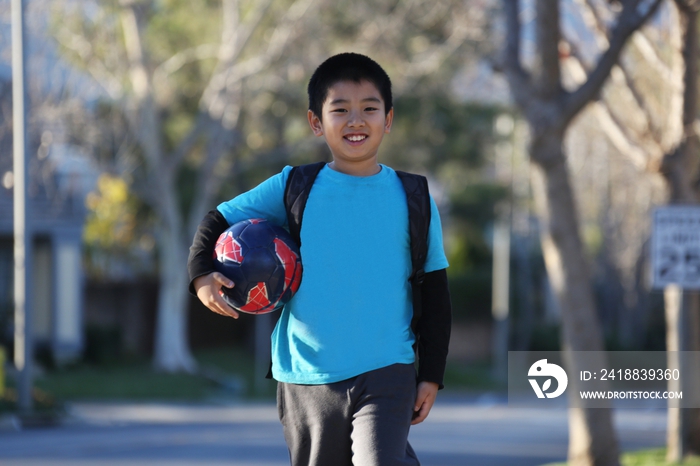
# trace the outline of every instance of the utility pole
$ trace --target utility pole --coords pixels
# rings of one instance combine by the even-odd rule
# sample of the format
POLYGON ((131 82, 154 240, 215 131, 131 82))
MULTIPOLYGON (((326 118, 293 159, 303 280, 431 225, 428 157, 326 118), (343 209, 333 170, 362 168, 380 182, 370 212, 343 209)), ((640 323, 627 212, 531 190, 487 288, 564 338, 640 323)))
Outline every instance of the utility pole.
POLYGON ((15 305, 14 362, 19 373, 18 386, 18 407, 22 413, 29 413, 32 409, 32 364, 33 358, 30 296, 28 290, 31 274, 32 250, 32 237, 27 220, 28 166, 26 155, 26 108, 25 35, 24 0, 12 0, 11 7, 12 31, 12 78, 13 112, 13 178, 14 262, 14 295, 15 305))
MULTIPOLYGON (((493 375, 496 380, 503 381, 507 380, 509 342, 510 338, 510 274, 512 209, 513 199, 510 195, 508 200, 504 201, 496 207, 493 235, 492 306, 492 315, 494 322, 492 337, 493 375)), ((506 143, 502 142, 496 146, 495 155, 495 171, 496 181, 501 183, 511 191, 513 183, 513 158, 515 151, 513 141, 514 121, 511 115, 503 114, 498 117, 495 122, 495 130, 499 135, 509 137, 510 141, 506 143)))

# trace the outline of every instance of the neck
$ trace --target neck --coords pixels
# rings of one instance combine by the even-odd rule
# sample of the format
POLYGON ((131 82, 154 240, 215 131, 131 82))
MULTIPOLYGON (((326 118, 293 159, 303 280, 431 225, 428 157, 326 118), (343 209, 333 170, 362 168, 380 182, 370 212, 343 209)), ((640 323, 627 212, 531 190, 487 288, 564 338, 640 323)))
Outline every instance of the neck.
POLYGON ((341 173, 354 176, 363 177, 371 176, 377 174, 381 169, 380 165, 374 160, 369 163, 361 164, 357 164, 334 161, 328 164, 329 168, 341 173))

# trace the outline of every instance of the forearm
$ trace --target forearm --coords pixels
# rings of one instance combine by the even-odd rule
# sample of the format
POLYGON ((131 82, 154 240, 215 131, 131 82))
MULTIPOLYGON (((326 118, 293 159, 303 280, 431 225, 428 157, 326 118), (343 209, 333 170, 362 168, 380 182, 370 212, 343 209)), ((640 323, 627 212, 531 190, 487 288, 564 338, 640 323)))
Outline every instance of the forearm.
POLYGON ((426 381, 438 384, 439 388, 443 388, 443 382, 451 330, 451 305, 446 270, 443 269, 427 273, 422 286, 422 313, 417 325, 417 331, 419 335, 418 345, 418 382, 426 381))
POLYGON ((190 293, 196 295, 193 284, 194 280, 199 277, 210 273, 214 271, 213 260, 213 252, 217 241, 220 235, 230 226, 221 213, 216 209, 207 213, 196 231, 190 250, 188 259, 189 289, 190 293))

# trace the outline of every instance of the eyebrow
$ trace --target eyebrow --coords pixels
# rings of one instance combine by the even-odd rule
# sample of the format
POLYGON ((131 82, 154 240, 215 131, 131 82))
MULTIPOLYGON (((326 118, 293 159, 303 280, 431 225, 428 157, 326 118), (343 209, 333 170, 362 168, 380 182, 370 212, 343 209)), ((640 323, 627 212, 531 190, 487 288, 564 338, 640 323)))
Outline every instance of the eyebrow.
MULTIPOLYGON (((349 103, 349 100, 345 99, 336 99, 330 102, 331 105, 344 104, 349 103)), ((362 102, 370 102, 381 103, 380 99, 376 97, 369 97, 362 99, 361 103, 362 102)))

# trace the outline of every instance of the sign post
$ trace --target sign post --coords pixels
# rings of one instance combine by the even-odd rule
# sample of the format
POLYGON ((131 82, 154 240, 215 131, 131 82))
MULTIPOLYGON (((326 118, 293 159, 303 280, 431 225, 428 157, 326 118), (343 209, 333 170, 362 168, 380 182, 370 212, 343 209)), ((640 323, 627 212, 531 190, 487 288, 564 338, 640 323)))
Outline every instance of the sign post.
MULTIPOLYGON (((681 391, 687 388, 696 387, 699 381, 697 372, 693 371, 688 357, 689 351, 694 350, 689 329, 693 325, 686 290, 700 290, 700 205, 670 205, 658 208, 654 211, 651 244, 652 288, 664 289, 665 312, 667 329, 666 340, 668 364, 683 370, 687 377, 682 380, 669 382, 669 390, 681 391)), ((691 430, 693 410, 682 409, 679 400, 668 400, 668 419, 667 440, 668 448, 667 461, 678 461, 686 455, 686 437, 691 430)))

